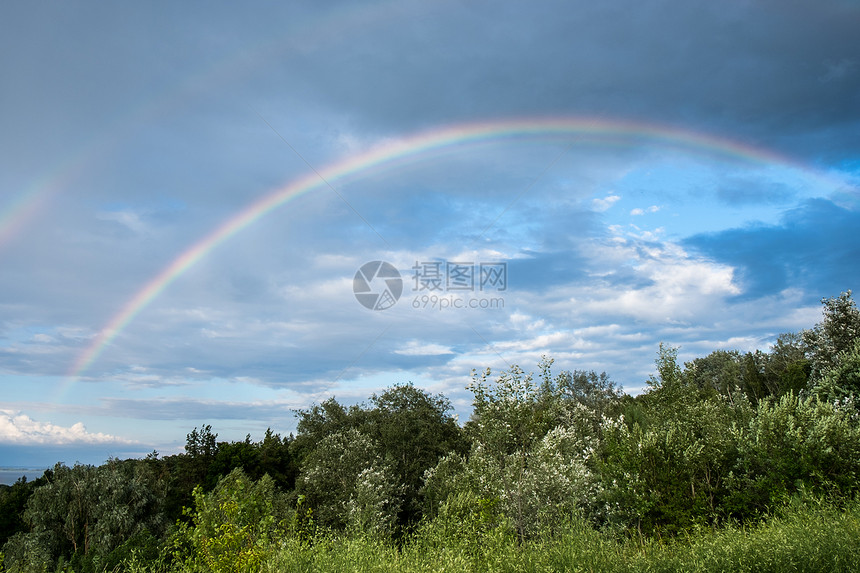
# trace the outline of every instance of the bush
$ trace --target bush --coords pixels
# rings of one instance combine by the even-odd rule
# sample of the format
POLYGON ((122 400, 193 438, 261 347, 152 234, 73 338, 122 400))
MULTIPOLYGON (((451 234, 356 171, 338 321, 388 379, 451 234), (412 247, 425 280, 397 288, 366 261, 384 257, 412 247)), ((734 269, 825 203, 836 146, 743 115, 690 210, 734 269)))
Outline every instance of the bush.
POLYGON ((762 402, 747 428, 735 429, 740 450, 735 487, 735 506, 762 511, 779 504, 796 492, 806 490, 820 494, 835 492, 845 496, 857 491, 860 474, 860 429, 852 420, 851 413, 812 397, 801 398, 790 392, 779 399, 762 402))
POLYGON ((206 495, 199 486, 194 492, 195 509, 186 511, 192 518, 192 524, 179 523, 172 537, 174 558, 186 568, 193 570, 200 568, 213 572, 258 571, 271 555, 275 542, 286 534, 286 505, 284 499, 275 489, 273 480, 267 476, 255 483, 248 478, 241 469, 236 469, 219 481, 214 490, 206 495))

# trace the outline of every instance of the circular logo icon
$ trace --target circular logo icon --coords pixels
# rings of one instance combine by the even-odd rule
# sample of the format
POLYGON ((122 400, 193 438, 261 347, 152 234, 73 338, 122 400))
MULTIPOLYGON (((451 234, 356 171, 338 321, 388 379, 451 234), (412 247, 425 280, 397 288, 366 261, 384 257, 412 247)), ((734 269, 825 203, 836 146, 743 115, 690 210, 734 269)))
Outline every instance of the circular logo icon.
POLYGON ((399 271, 392 264, 382 261, 373 261, 362 265, 355 275, 353 285, 354 294, 359 303, 371 310, 384 310, 393 306, 402 294, 403 284, 399 271))

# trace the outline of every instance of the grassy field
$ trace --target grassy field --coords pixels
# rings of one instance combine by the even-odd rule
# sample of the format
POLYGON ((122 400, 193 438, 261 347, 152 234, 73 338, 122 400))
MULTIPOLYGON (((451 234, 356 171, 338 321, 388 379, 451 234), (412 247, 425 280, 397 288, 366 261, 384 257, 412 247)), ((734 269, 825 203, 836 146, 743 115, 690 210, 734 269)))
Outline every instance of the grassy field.
MULTIPOLYGON (((257 564, 222 563, 218 566, 186 566, 185 571, 216 571, 317 572, 340 571, 385 572, 516 572, 587 571, 702 572, 725 571, 771 572, 860 571, 860 504, 853 502, 843 509, 807 501, 789 506, 753 528, 728 527, 717 530, 704 529, 664 543, 659 540, 618 540, 594 530, 582 521, 572 520, 562 532, 520 545, 510 531, 501 528, 486 532, 480 538, 442 535, 440 528, 429 527, 419 532, 402 549, 366 538, 343 536, 322 537, 309 544, 290 538, 278 540, 259 550, 257 564)), ((136 572, 165 570, 155 564, 132 560, 126 563, 126 570, 136 572)))

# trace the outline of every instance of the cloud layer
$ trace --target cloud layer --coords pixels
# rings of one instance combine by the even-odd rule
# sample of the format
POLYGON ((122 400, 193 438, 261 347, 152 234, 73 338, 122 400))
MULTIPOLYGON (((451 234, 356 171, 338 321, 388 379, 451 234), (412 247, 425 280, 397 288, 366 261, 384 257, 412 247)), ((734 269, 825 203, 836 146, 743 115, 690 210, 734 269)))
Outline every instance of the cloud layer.
POLYGON ((0 410, 0 442, 6 444, 29 445, 42 445, 46 444, 57 445, 110 444, 121 444, 126 445, 134 443, 130 440, 102 433, 89 433, 82 422, 76 423, 69 427, 62 426, 49 423, 39 422, 22 413, 9 410, 0 410))
POLYGON ((703 5, 676 0, 654 3, 614 0, 606 2, 433 2, 294 3, 260 7, 251 15, 222 2, 207 7, 75 4, 10 6, 0 26, 0 155, 0 409, 0 445, 22 460, 27 447, 90 447, 96 462, 110 451, 156 448, 177 452, 189 428, 211 422, 224 440, 295 428, 294 410, 331 396, 356 402, 393 383, 408 381, 450 395, 464 420, 471 400, 464 387, 473 368, 533 367, 544 353, 556 358, 556 368, 604 370, 633 393, 645 385, 659 342, 679 346, 682 360, 719 348, 763 349, 781 332, 810 327, 819 317, 818 300, 857 287, 860 165, 860 9, 854 2, 765 2, 703 5), (180 257, 233 218, 286 185, 371 150, 430 131, 529 118, 538 121, 595 120, 629 127, 564 133, 533 130, 502 138, 469 139, 332 179, 256 219, 192 264, 180 257), (387 260, 401 272, 404 293, 388 311, 369 311, 354 298, 354 274, 365 262, 387 260), (505 264, 505 289, 459 288, 446 277, 433 289, 414 270, 447 265, 505 264), (181 271, 112 333, 103 332, 172 263, 181 271), (75 380, 66 376, 104 334, 111 340, 75 380))

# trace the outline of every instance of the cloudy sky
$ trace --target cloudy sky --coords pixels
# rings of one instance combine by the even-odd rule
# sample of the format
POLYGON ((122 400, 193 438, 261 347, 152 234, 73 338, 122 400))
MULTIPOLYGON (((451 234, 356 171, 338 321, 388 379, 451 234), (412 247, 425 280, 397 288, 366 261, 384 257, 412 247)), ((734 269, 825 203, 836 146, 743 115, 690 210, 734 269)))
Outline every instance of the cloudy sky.
POLYGON ((189 430, 208 422, 222 439, 261 438, 267 426, 283 434, 295 430, 294 411, 333 396, 352 404, 394 383, 407 382, 448 395, 464 418, 471 400, 464 388, 473 368, 498 370, 514 363, 533 371, 542 354, 555 358, 555 370, 604 370, 630 393, 642 391, 660 341, 677 347, 685 360, 719 349, 766 349, 779 333, 810 327, 820 318, 819 299, 858 287, 860 202, 860 6, 854 1, 633 2, 461 2, 395 2, 183 3, 5 2, 0 29, 0 466, 28 466, 180 451, 189 430))

